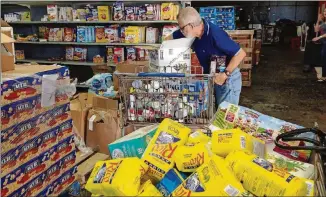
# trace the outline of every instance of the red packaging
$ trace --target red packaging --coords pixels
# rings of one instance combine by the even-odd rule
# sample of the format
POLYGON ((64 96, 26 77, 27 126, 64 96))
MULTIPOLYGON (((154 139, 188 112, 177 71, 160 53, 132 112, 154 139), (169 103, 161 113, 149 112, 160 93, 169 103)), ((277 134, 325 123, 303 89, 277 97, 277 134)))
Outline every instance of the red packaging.
POLYGON ((114 63, 119 63, 125 61, 124 56, 124 48, 122 47, 115 47, 114 50, 114 54, 113 59, 114 63))
POLYGON ((146 53, 145 49, 137 47, 136 50, 136 60, 139 61, 145 61, 146 57, 146 53))
POLYGON ((67 42, 73 42, 74 40, 74 29, 72 28, 64 28, 64 41, 67 42))

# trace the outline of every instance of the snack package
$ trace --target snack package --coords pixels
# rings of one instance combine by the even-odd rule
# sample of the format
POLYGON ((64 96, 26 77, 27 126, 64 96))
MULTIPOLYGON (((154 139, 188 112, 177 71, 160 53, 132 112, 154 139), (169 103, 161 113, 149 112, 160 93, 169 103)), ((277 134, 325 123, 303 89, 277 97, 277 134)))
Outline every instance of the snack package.
POLYGON ((174 165, 174 161, 173 156, 175 151, 179 146, 184 145, 187 140, 189 134, 191 129, 177 122, 167 118, 161 122, 156 132, 144 153, 142 158, 149 167, 148 174, 153 181, 155 183, 163 178, 167 171, 169 171, 174 165))
POLYGON ((119 42, 118 25, 111 25, 110 27, 106 28, 105 29, 105 37, 107 41, 107 42, 112 43, 114 43, 119 42))
POLYGON ((206 135, 202 130, 199 129, 189 135, 189 137, 187 143, 190 144, 204 143, 205 144, 209 143, 211 140, 211 138, 206 135))
POLYGON ((78 26, 77 29, 77 42, 86 42, 86 28, 83 26, 78 26))
POLYGON ((109 6, 97 6, 98 12, 98 17, 99 21, 107 21, 107 23, 110 19, 110 17, 109 6))
POLYGON ((244 132, 239 129, 231 129, 227 130, 222 130, 213 132, 212 139, 212 149, 213 153, 217 154, 218 156, 225 157, 231 152, 235 150, 248 150, 248 151, 257 155, 261 157, 265 157, 265 143, 262 141, 244 132))
POLYGON ((124 48, 122 47, 114 47, 114 51, 113 62, 115 63, 119 63, 125 61, 124 50, 124 48))
POLYGON ((113 20, 116 21, 120 21, 125 19, 124 7, 124 3, 122 2, 117 2, 113 4, 113 20))
POLYGON ((134 21, 136 17, 135 8, 136 7, 130 6, 126 6, 125 9, 125 13, 126 21, 134 21))
POLYGON ((162 3, 161 8, 161 20, 173 20, 174 16, 173 18, 174 14, 174 4, 172 3, 162 3))
POLYGON ((138 196, 142 196, 146 197, 151 196, 162 196, 162 195, 158 190, 152 183, 150 180, 148 180, 141 186, 140 191, 138 196))
POLYGON ((104 26, 97 26, 95 30, 96 34, 95 32, 96 36, 96 42, 100 42, 99 43, 103 42, 107 42, 107 40, 105 38, 105 30, 104 26))
POLYGON ((123 159, 117 159, 113 160, 101 161, 97 162, 86 184, 85 188, 90 192, 96 195, 113 196, 135 196, 139 194, 140 184, 141 177, 145 174, 148 168, 140 159, 136 158, 127 158, 123 159))
POLYGON ((113 63, 114 61, 114 48, 109 46, 108 48, 107 46, 107 62, 109 63, 113 63))
POLYGON ((74 50, 74 55, 73 60, 78 61, 86 61, 86 57, 87 49, 82 47, 75 47, 74 50))
POLYGON ((158 28, 155 28, 150 27, 146 28, 146 43, 153 43, 153 44, 158 42, 158 37, 159 33, 158 28))
POLYGON ((175 152, 174 157, 173 155, 178 170, 182 172, 193 172, 199 167, 203 164, 208 161, 209 157, 209 148, 206 144, 202 143, 198 143, 196 144, 187 144, 183 146, 178 147, 175 152))
POLYGON ((213 155, 208 162, 205 163, 200 167, 189 177, 174 191, 173 190, 172 196, 241 196, 245 191, 240 182, 238 181, 225 161, 225 160, 215 155, 213 155))
POLYGON ((73 42, 74 40, 74 36, 75 38, 74 33, 74 29, 72 28, 64 28, 64 41, 67 42, 73 42))
POLYGON ((128 47, 126 48, 127 52, 127 60, 130 60, 135 61, 136 59, 136 49, 133 47, 128 47))
POLYGON ((167 172, 163 178, 156 186, 156 187, 164 197, 167 197, 171 195, 171 193, 185 181, 186 177, 182 176, 176 169, 172 168, 167 172))
POLYGON ((305 196, 307 193, 307 186, 304 180, 301 179, 290 174, 284 170, 281 170, 274 168, 273 164, 262 158, 258 157, 258 156, 247 151, 233 151, 225 158, 228 164, 237 178, 242 182, 244 188, 248 191, 256 196, 305 196))
POLYGON ((179 27, 175 25, 164 25, 162 33, 162 37, 163 41, 164 41, 166 37, 170 35, 175 31, 179 29, 179 27))
POLYGON ((66 60, 70 61, 74 60, 74 47, 67 46, 66 49, 66 60))
POLYGON ((58 21, 58 9, 57 5, 47 5, 47 12, 49 21, 58 21))
POLYGON ((15 50, 15 56, 17 60, 24 60, 25 59, 24 50, 15 50))

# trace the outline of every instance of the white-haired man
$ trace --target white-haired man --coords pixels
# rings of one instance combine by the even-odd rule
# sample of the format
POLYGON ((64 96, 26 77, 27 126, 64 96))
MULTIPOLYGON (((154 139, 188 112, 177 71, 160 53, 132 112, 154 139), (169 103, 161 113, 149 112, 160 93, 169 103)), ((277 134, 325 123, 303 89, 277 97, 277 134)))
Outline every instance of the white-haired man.
POLYGON ((216 25, 201 18, 198 12, 193 7, 187 7, 180 10, 178 17, 178 22, 180 29, 176 31, 166 39, 176 39, 184 37, 191 38, 196 38, 193 44, 193 48, 206 75, 210 73, 210 64, 212 56, 225 57, 225 63, 226 69, 223 71, 216 74, 215 79, 215 89, 216 105, 218 106, 221 102, 226 101, 238 105, 242 86, 241 75, 238 66, 246 55, 245 51, 239 47, 239 45, 232 40, 225 31, 221 29, 216 25))

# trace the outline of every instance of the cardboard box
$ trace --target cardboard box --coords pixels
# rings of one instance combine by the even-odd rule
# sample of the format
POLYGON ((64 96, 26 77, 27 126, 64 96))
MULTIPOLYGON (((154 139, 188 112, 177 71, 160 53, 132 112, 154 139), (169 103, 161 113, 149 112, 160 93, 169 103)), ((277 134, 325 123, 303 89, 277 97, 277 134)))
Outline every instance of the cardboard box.
POLYGON ((1 19, 1 72, 10 71, 10 70, 14 70, 15 56, 14 44, 15 40, 13 38, 13 28, 7 23, 1 19))
POLYGON ((111 154, 111 158, 114 159, 118 158, 135 157, 141 158, 148 144, 152 138, 155 133, 158 126, 159 125, 152 125, 150 126, 144 127, 133 132, 123 137, 108 145, 108 148, 111 154))
POLYGON ((93 99, 93 108, 89 112, 87 118, 86 145, 94 149, 99 149, 99 152, 109 155, 108 145, 121 137, 120 121, 118 115, 118 101, 103 97, 95 96, 93 99))
POLYGON ((83 140, 85 141, 85 134, 87 118, 88 113, 91 108, 92 104, 92 99, 93 95, 91 94, 84 93, 80 93, 75 99, 71 100, 70 105, 71 116, 73 120, 73 124, 78 133, 83 140))
POLYGON ((187 38, 182 38, 180 39, 170 40, 164 41, 159 49, 149 50, 150 56, 149 54, 150 60, 150 72, 173 73, 191 73, 191 46, 193 42, 193 39, 187 38))
MULTIPOLYGON (((149 61, 133 61, 127 62, 128 61, 117 64, 115 73, 135 73, 144 72, 148 72, 148 69, 149 61)), ((114 90, 117 91, 119 90, 119 81, 117 76, 115 75, 113 75, 113 78, 114 90)))

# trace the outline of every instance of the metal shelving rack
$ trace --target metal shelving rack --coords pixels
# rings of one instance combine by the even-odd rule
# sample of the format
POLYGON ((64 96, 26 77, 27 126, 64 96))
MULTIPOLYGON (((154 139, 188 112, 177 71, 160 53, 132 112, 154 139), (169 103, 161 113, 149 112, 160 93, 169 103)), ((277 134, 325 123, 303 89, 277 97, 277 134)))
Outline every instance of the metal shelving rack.
POLYGON ((82 42, 36 42, 27 41, 23 42, 15 42, 15 44, 30 44, 47 45, 82 45, 99 46, 149 46, 158 47, 162 44, 154 43, 156 44, 144 43, 106 43, 82 42))
POLYGON ((104 21, 106 22, 100 21, 23 21, 9 22, 10 25, 15 25, 20 24, 24 25, 31 24, 170 24, 177 23, 177 21, 173 20, 158 20, 156 21, 104 21))

